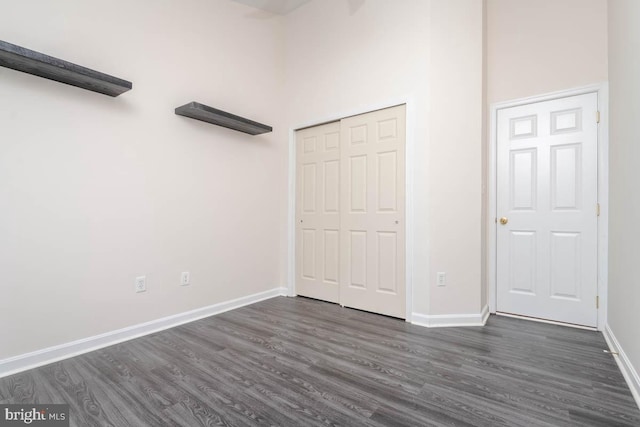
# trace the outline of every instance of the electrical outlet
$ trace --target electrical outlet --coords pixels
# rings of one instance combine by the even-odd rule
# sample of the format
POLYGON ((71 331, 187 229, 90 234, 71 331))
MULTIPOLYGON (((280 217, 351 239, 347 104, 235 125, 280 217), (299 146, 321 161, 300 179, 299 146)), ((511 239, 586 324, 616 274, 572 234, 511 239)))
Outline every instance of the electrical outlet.
POLYGON ((182 272, 181 277, 181 286, 188 286, 190 283, 190 273, 188 272, 182 272))
POLYGON ((446 273, 444 272, 438 272, 437 275, 437 285, 438 287, 442 287, 446 286, 446 273))
POLYGON ((135 282, 135 288, 134 288, 136 293, 145 292, 146 290, 146 276, 139 276, 141 277, 136 277, 135 282))

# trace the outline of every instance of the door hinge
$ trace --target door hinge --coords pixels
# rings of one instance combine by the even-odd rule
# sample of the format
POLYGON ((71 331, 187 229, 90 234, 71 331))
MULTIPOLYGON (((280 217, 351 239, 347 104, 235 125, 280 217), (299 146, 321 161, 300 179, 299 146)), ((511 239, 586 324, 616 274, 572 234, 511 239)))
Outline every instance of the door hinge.
POLYGON ((597 202, 596 211, 598 218, 600 215, 601 210, 599 202, 598 204, 597 202))
POLYGON ((600 111, 596 111, 596 123, 600 123, 600 111))
POLYGON ((599 296, 596 296, 596 308, 599 309, 599 296))

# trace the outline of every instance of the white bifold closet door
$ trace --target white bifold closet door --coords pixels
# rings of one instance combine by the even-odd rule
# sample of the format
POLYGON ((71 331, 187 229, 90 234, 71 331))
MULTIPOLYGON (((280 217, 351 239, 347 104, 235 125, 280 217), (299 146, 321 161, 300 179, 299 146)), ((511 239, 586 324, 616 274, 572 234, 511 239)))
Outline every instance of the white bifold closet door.
POLYGON ((335 123, 302 130, 297 133, 297 210, 296 289, 298 294, 339 303, 345 306, 402 318, 406 317, 405 261, 405 162, 406 114, 404 105, 346 118, 335 123))
POLYGON ((405 306, 405 208, 405 106, 401 106, 343 119, 341 123, 341 202, 340 219, 342 252, 340 277, 341 288, 340 301, 342 305, 402 318, 406 317, 405 306))
POLYGON ((301 130, 296 133, 297 176, 296 185, 296 292, 300 295, 337 303, 339 299, 339 273, 340 251, 339 244, 340 210, 340 122, 331 123, 301 130))

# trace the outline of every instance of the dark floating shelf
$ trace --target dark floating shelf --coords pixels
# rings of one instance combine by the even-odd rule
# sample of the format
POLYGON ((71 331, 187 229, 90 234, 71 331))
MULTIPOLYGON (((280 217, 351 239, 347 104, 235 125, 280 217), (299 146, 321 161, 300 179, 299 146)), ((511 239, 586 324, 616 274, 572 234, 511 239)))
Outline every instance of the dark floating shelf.
POLYGON ((272 127, 223 111, 196 102, 192 102, 175 109, 175 114, 202 121, 252 135, 257 135, 273 131, 272 127))
POLYGON ((132 83, 103 73, 34 51, 0 40, 0 65, 9 68, 92 91, 115 97, 132 89, 132 83))

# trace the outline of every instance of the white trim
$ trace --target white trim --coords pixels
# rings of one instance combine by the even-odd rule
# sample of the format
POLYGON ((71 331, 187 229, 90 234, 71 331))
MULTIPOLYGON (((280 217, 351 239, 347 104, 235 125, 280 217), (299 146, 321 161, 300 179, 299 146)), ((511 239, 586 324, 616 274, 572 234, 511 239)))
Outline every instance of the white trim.
POLYGON ((495 313, 497 309, 497 264, 497 243, 496 239, 497 227, 495 220, 497 216, 497 114, 498 110, 529 104, 585 94, 598 93, 598 106, 600 113, 600 124, 598 128, 598 199, 601 209, 598 224, 598 294, 600 298, 600 306, 598 312, 598 330, 603 330, 607 321, 607 306, 608 284, 607 278, 608 264, 608 185, 609 181, 608 158, 608 149, 609 145, 608 134, 608 83, 605 82, 582 87, 504 102, 491 104, 489 155, 489 212, 487 218, 487 227, 488 251, 487 255, 488 287, 488 300, 491 313, 495 313))
POLYGON ((433 315, 427 315, 419 313, 412 313, 412 324, 431 328, 436 327, 459 327, 480 326, 484 326, 490 314, 488 305, 485 305, 480 313, 470 314, 433 315))
POLYGON ((415 110, 413 102, 405 101, 406 114, 405 169, 405 293, 406 301, 405 305, 406 311, 405 319, 408 323, 412 321, 413 307, 413 282, 414 248, 414 237, 415 231, 413 210, 414 206, 414 170, 416 158, 414 154, 415 144, 415 125, 417 122, 415 118, 415 110))
POLYGON ((295 267, 296 225, 295 221, 296 211, 296 156, 295 129, 289 129, 289 148, 288 171, 288 203, 287 238, 288 242, 287 275, 287 294, 291 297, 296 296, 295 281, 295 267))
POLYGON ((611 352, 614 353, 613 356, 624 377, 639 408, 640 408, 640 376, 623 350, 609 325, 607 324, 604 329, 603 334, 606 341, 611 352))
POLYGON ((484 326, 489 318, 490 314, 490 312, 488 304, 486 304, 483 308, 482 313, 481 311, 482 317, 482 322, 483 326, 484 326))
POLYGON ((600 85, 598 91, 598 108, 600 112, 600 125, 598 129, 598 199, 600 206, 600 216, 598 222, 598 293, 599 297, 598 330, 604 331, 608 320, 608 238, 609 210, 609 92, 608 83, 605 82, 600 85))
POLYGON ((295 285, 295 206, 296 158, 295 135, 296 130, 333 122, 341 120, 345 118, 400 105, 406 105, 405 177, 405 269, 406 321, 410 322, 413 315, 412 306, 413 308, 414 226, 413 203, 414 198, 413 177, 416 159, 414 155, 415 141, 415 127, 416 123, 413 97, 409 95, 381 103, 364 106, 351 110, 346 110, 340 113, 315 120, 302 123, 289 129, 288 196, 288 261, 287 270, 288 274, 287 293, 291 297, 297 295, 295 285))
POLYGON ((136 338, 231 310, 272 298, 286 295, 286 288, 276 288, 267 291, 189 311, 112 331, 98 335, 8 358, 0 361, 0 378, 30 369, 45 365, 136 338))

